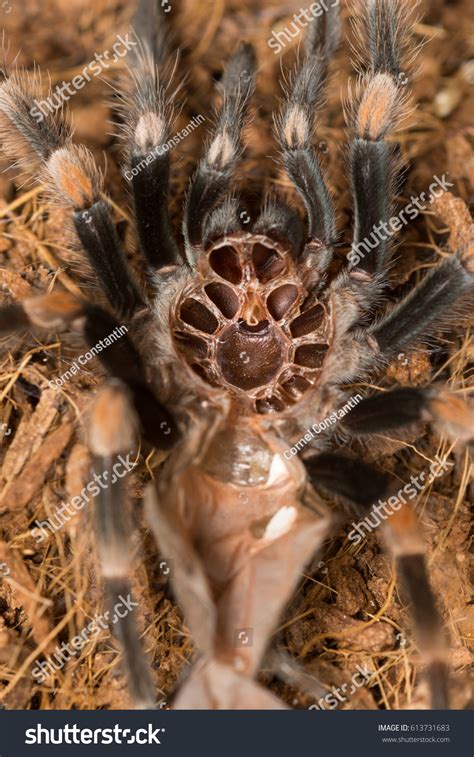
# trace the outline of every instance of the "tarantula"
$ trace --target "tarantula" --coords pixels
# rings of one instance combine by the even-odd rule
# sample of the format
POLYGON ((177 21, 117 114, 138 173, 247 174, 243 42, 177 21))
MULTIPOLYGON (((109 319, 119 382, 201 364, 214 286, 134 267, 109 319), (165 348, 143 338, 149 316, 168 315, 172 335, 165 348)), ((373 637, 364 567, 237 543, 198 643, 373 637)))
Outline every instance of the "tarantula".
MULTIPOLYGON (((391 239, 381 240, 364 255, 350 256, 343 271, 333 264, 338 237, 333 202, 312 142, 330 59, 340 40, 338 2, 309 24, 304 53, 284 96, 275 131, 284 168, 305 205, 306 219, 272 195, 249 226, 230 184, 242 151, 242 135, 256 78, 256 57, 251 44, 241 44, 228 62, 219 85, 223 99, 205 153, 192 177, 184 208, 183 251, 174 239, 168 213, 169 153, 161 148, 171 136, 167 39, 163 18, 155 0, 140 0, 134 27, 140 43, 131 63, 131 92, 122 99, 137 230, 153 296, 149 298, 131 275, 103 194, 103 179, 86 149, 74 144, 60 113, 38 121, 32 114, 36 89, 21 72, 6 72, 0 90, 1 131, 5 148, 31 171, 33 152, 56 200, 69 208, 80 244, 110 304, 110 309, 58 292, 1 307, 0 326, 3 334, 35 327, 78 331, 92 347, 125 321, 130 332, 98 355, 111 380, 99 393, 91 417, 90 444, 98 470, 110 470, 116 455, 132 449, 136 431, 153 447, 169 452, 157 481, 146 489, 145 512, 161 553, 174 562, 173 585, 200 656, 176 695, 176 708, 277 708, 285 705, 255 680, 268 641, 305 565, 316 554, 336 523, 316 493, 319 488, 343 498, 354 513, 364 518, 375 501, 393 491, 392 477, 336 450, 341 437, 362 437, 427 421, 454 438, 466 441, 473 436, 473 411, 456 396, 439 389, 401 388, 366 397, 339 421, 337 431, 320 436, 298 457, 284 454, 315 422, 324 420, 350 399, 350 383, 381 371, 393 357, 430 336, 474 290, 474 248, 465 246, 432 270, 405 299, 374 318, 373 311, 386 286, 392 251, 391 239), (253 629, 252 645, 235 643, 241 629, 253 629)), ((385 138, 400 120, 405 104, 400 80, 411 45, 408 5, 401 0, 368 0, 355 6, 365 62, 348 113, 352 134, 349 155, 354 208, 354 251, 378 225, 391 219, 400 160, 396 147, 385 138)), ((447 707, 447 667, 443 625, 427 575, 423 544, 410 504, 404 504, 382 526, 412 607, 434 707, 447 707)), ((97 544, 106 588, 112 601, 128 592, 131 564, 121 487, 96 495, 97 544)), ((155 691, 131 614, 115 626, 123 651, 130 689, 137 707, 155 707, 155 691)))

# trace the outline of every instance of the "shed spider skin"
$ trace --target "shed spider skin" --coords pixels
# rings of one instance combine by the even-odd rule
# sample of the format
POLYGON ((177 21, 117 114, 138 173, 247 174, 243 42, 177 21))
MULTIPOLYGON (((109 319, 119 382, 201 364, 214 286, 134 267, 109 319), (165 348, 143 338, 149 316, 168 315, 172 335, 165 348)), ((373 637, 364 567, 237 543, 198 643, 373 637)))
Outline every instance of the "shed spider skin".
MULTIPOLYGON (((154 295, 149 298, 131 274, 103 192, 103 179, 87 149, 72 142, 71 132, 62 115, 46 116, 40 125, 30 113, 37 93, 34 81, 19 71, 5 71, 0 89, 0 132, 5 151, 27 170, 45 179, 56 202, 69 207, 74 230, 108 300, 108 309, 59 292, 0 307, 0 335, 34 329, 77 331, 91 347, 125 320, 130 334, 98 356, 110 378, 96 399, 90 422, 90 444, 96 469, 110 469, 117 454, 130 450, 137 436, 169 455, 145 495, 146 518, 161 553, 174 562, 173 587, 197 647, 196 662, 174 697, 175 708, 270 709, 286 706, 255 680, 274 629, 304 569, 336 527, 336 519, 317 493, 321 489, 342 499, 360 517, 395 486, 390 476, 340 452, 340 434, 356 438, 429 422, 441 433, 465 443, 474 438, 474 411, 457 396, 439 388, 401 388, 365 398, 338 423, 338 431, 318 440, 300 456, 289 459, 285 452, 313 423, 328 417, 350 399, 349 383, 377 375, 395 354, 430 338, 458 311, 473 302, 474 247, 460 249, 425 276, 420 285, 392 309, 368 319, 386 284, 392 249, 383 241, 335 275, 332 264, 338 237, 335 212, 313 141, 331 56, 339 44, 340 26, 337 4, 311 22, 302 59, 292 76, 274 126, 282 161, 306 208, 306 220, 271 196, 250 228, 242 224, 239 199, 232 193, 232 178, 243 149, 243 132, 256 79, 256 55, 251 45, 242 42, 227 64, 219 86, 221 102, 207 146, 191 180, 184 207, 182 246, 173 237, 168 211, 169 151, 143 164, 169 138, 173 104, 166 22, 156 1, 140 0, 134 24, 140 45, 133 55, 129 92, 120 96, 128 163, 134 169, 132 191, 140 248, 154 295), (242 629, 252 629, 252 644, 239 644, 242 629)), ((391 218, 399 164, 397 149, 387 139, 402 117, 406 103, 399 80, 412 46, 409 3, 402 0, 368 0, 353 4, 361 52, 359 81, 347 111, 352 135, 348 156, 354 204, 354 244, 361 243, 375 225, 391 218)), ((434 708, 447 708, 447 644, 442 620, 428 579, 423 543, 413 511, 406 503, 383 524, 384 539, 413 608, 414 625, 434 708)), ((124 486, 101 492, 96 501, 96 538, 105 587, 111 603, 130 591, 131 556, 128 547, 124 486)), ((115 625, 131 692, 136 708, 155 708, 156 695, 134 621, 130 614, 115 625)))

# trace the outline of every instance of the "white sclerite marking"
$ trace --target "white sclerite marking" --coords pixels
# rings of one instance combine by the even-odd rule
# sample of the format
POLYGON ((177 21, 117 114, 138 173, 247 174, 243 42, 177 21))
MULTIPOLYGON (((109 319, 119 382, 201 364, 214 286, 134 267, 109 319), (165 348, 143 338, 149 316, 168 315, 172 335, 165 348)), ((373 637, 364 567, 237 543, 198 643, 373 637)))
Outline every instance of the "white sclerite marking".
POLYGON ((223 167, 229 163, 233 158, 235 151, 233 141, 225 131, 216 136, 210 146, 208 153, 208 161, 210 165, 214 165, 218 163, 220 167, 223 167))
POLYGON ((296 508, 292 506, 287 507, 285 506, 280 509, 272 518, 267 525, 264 535, 264 538, 270 540, 274 540, 280 537, 289 531, 295 521, 297 514, 296 508))
POLYGON ((309 139, 309 123, 304 110, 300 106, 295 106, 287 113, 284 131, 286 142, 293 148, 297 148, 303 146, 309 139))
POLYGON ((267 486, 274 486, 284 482, 288 479, 288 468, 283 459, 281 455, 277 454, 278 455, 274 455, 271 465, 267 486))
POLYGON ((135 136, 136 141, 141 150, 145 151, 161 144, 165 136, 166 126, 164 119, 155 113, 147 112, 141 115, 136 127, 135 136))

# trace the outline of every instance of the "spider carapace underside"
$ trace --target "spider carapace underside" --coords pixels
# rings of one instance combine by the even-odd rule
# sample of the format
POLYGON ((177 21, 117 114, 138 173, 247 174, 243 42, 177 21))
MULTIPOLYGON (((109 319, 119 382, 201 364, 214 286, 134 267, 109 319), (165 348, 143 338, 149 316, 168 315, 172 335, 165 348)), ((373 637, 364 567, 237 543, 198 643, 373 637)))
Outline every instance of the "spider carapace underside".
POLYGON ((288 246, 265 235, 240 232, 217 240, 200 256, 197 274, 177 299, 174 309, 174 337, 177 348, 192 370, 204 380, 217 387, 221 387, 252 411, 262 414, 281 412, 293 405, 310 389, 317 385, 332 341, 333 329, 330 305, 320 301, 304 287, 294 256, 288 246))

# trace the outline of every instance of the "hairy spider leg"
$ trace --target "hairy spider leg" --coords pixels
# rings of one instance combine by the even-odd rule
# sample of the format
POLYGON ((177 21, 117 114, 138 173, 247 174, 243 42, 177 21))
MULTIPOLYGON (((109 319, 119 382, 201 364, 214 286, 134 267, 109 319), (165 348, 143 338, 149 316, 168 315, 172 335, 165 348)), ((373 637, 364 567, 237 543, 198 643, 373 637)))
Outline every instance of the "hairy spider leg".
MULTIPOLYGON (((443 619, 436 606, 436 600, 429 582, 425 556, 425 546, 419 534, 417 519, 407 502, 383 523, 382 527, 385 541, 395 560, 397 571, 410 602, 420 651, 427 665, 427 676, 430 688, 433 709, 444 709, 449 707, 447 684, 448 671, 443 619)), ((395 479, 360 461, 328 453, 306 459, 305 463, 311 482, 315 488, 320 487, 347 500, 356 516, 364 518, 370 513, 373 506, 380 498, 390 496, 394 487, 395 479)))
POLYGON ((183 227, 186 245, 186 255, 189 263, 194 267, 203 239, 204 218, 221 202, 228 188, 242 150, 242 132, 248 110, 249 101, 255 87, 256 59, 254 48, 249 43, 242 43, 231 57, 226 65, 220 85, 222 93, 222 104, 217 113, 215 126, 205 152, 191 180, 185 204, 183 227))
POLYGON ((83 146, 72 143, 71 130, 61 111, 45 115, 37 112, 36 100, 40 95, 39 85, 33 78, 15 71, 0 86, 0 134, 6 154, 13 158, 19 158, 19 163, 29 174, 36 173, 46 180, 55 202, 71 210, 75 231, 94 271, 111 305, 119 316, 129 316, 144 306, 144 298, 130 271, 116 231, 109 202, 103 199, 103 178, 94 161, 92 154, 83 146), (14 126, 14 138, 11 133, 14 126))
POLYGON ((128 167, 131 180, 136 222, 142 251, 150 268, 154 270, 181 263, 181 256, 171 228, 169 213, 170 152, 168 142, 171 136, 171 126, 174 119, 173 102, 180 87, 172 88, 174 70, 171 64, 169 45, 170 32, 163 9, 155 0, 140 0, 133 23, 137 39, 136 46, 131 50, 128 82, 123 92, 119 92, 119 110, 123 117, 123 134, 126 142, 128 167))
MULTIPOLYGON (((30 327, 45 329, 74 330, 81 334, 90 348, 97 346, 103 340, 109 337, 119 327, 119 323, 111 315, 101 308, 64 293, 54 293, 27 299, 21 304, 13 304, 0 307, 0 336, 15 332, 23 332, 30 327)), ((169 449, 176 443, 180 436, 178 428, 172 416, 156 398, 146 382, 145 371, 142 360, 131 340, 125 333, 105 349, 97 350, 97 357, 110 376, 120 380, 128 388, 145 437, 159 449, 169 449)))
POLYGON ((143 649, 134 610, 139 605, 133 599, 130 575, 132 571, 132 553, 130 541, 132 529, 126 494, 126 485, 114 471, 119 456, 132 454, 136 447, 135 431, 137 422, 127 390, 118 382, 102 388, 94 404, 89 423, 90 446, 93 453, 93 472, 101 477, 99 490, 94 499, 94 510, 96 541, 101 573, 104 580, 108 608, 104 614, 106 628, 110 628, 120 644, 123 653, 125 670, 133 702, 137 709, 153 709, 157 706, 155 688, 151 673, 151 666, 143 649))
POLYGON ((281 149, 284 167, 304 202, 308 218, 308 233, 309 241, 317 244, 318 249, 314 261, 319 273, 323 273, 330 264, 337 236, 335 210, 317 155, 312 143, 322 96, 325 88, 330 60, 338 45, 340 36, 339 6, 334 5, 318 18, 311 20, 307 37, 303 62, 296 70, 286 88, 285 101, 275 121, 276 133, 281 149))
POLYGON ((364 291, 373 283, 380 288, 385 282, 393 246, 393 232, 387 225, 393 214, 394 200, 400 168, 399 147, 386 141, 387 135, 398 126, 405 110, 404 84, 406 80, 403 68, 406 52, 410 50, 412 24, 408 22, 406 4, 397 0, 369 0, 358 5, 359 11, 354 25, 359 41, 359 60, 361 71, 356 87, 355 95, 351 95, 347 111, 353 134, 349 156, 351 182, 354 205, 354 229, 352 249, 348 256, 350 277, 356 287, 364 291))

